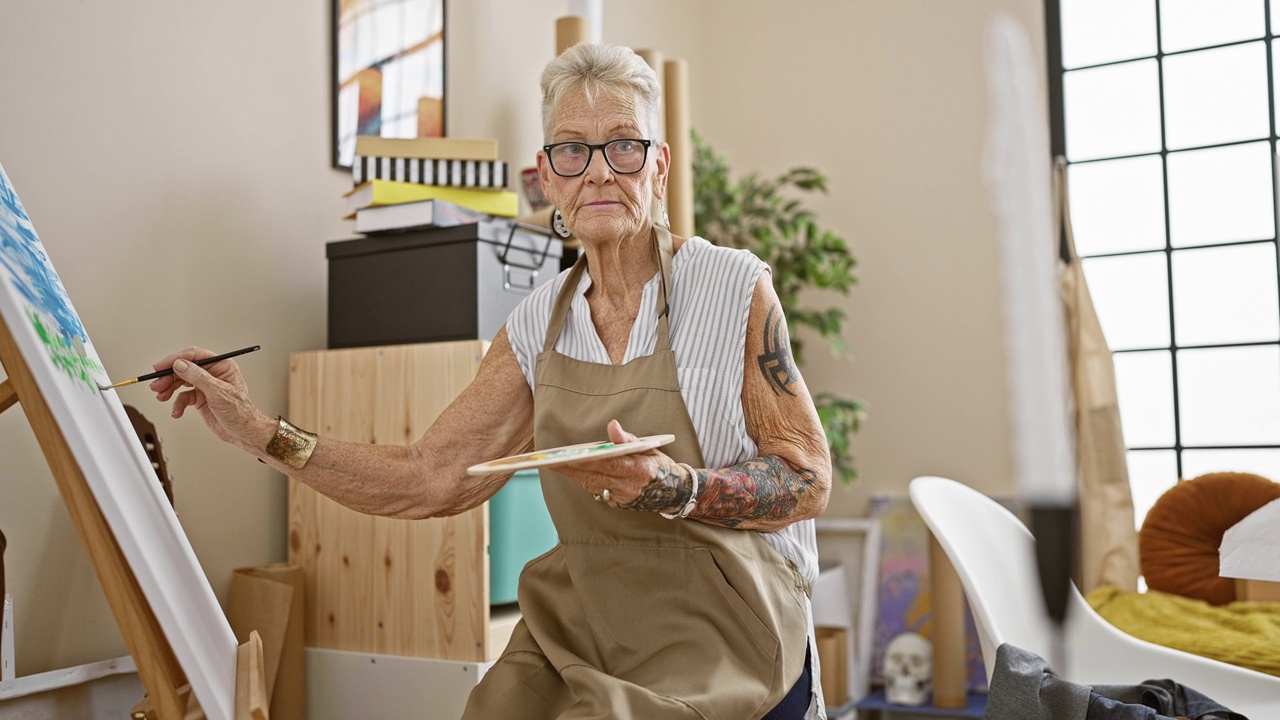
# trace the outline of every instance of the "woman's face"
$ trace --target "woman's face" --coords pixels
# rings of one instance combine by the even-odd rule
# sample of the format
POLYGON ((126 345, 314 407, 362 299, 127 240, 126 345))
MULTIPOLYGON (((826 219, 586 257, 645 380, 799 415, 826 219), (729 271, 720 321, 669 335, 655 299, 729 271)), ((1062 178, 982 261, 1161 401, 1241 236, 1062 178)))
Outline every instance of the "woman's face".
MULTIPOLYGON (((569 229, 585 241, 616 241, 648 232, 652 221, 650 215, 651 199, 664 196, 670 150, 665 144, 650 146, 641 171, 630 174, 617 173, 606 161, 602 149, 593 149, 587 169, 577 177, 563 177, 554 173, 545 152, 538 152, 537 163, 544 190, 549 200, 560 210, 569 229)), ((655 132, 648 126, 647 113, 639 113, 640 104, 635 98, 625 99, 601 93, 596 93, 594 105, 588 103, 583 93, 569 94, 561 100, 553 112, 548 144, 570 141, 599 144, 623 138, 653 140, 655 132)))

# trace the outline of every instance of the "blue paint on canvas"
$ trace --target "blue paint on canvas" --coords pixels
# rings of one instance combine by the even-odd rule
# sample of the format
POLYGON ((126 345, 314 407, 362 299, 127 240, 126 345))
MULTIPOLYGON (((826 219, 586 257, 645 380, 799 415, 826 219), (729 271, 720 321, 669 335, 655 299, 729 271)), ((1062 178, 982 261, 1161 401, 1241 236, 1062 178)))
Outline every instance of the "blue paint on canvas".
POLYGON ((2 167, 0 167, 0 260, 10 276, 11 283, 22 297, 33 306, 53 318, 59 333, 68 344, 88 340, 84 327, 71 305, 65 289, 49 261, 22 204, 2 167))
POLYGON ((11 285, 26 304, 27 319, 49 353, 50 361, 69 376, 96 392, 98 387, 92 376, 94 372, 101 373, 101 366, 86 352, 87 334, 57 274, 54 270, 27 214, 2 166, 0 166, 0 271, 0 275, 7 275, 11 285))

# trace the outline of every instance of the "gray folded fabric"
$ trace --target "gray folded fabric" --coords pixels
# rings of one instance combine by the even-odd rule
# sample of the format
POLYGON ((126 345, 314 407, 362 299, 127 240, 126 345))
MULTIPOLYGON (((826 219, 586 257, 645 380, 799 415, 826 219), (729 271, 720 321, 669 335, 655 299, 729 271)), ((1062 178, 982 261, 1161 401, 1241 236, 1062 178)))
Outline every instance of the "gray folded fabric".
POLYGON ((1006 643, 998 648, 995 670, 990 683, 984 718, 990 720, 1084 720, 1090 702, 1090 688, 1063 680, 1055 675, 1044 659, 1033 653, 1006 643))
POLYGON ((1136 685, 1100 685, 1092 687, 1071 682, 1056 676, 1045 660, 1038 655, 1006 643, 999 647, 984 716, 985 720, 1171 720, 1176 717, 1197 720, 1249 720, 1193 689, 1169 679, 1146 680, 1136 685))

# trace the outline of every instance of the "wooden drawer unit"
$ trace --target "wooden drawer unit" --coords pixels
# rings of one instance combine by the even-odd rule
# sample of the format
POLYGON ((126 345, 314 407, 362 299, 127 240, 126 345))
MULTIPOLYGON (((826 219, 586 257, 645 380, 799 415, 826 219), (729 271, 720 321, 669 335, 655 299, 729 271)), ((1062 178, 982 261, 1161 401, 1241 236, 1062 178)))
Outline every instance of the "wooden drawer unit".
MULTIPOLYGON (((413 521, 376 517, 351 510, 290 479, 289 496, 289 562, 303 566, 306 577, 306 641, 307 647, 476 662, 494 659, 511 633, 512 618, 490 618, 487 504, 455 517, 413 521)), ((290 364, 289 419, 299 426, 330 438, 382 444, 409 444, 418 439, 443 410, 474 378, 488 341, 462 341, 293 353, 290 364)))

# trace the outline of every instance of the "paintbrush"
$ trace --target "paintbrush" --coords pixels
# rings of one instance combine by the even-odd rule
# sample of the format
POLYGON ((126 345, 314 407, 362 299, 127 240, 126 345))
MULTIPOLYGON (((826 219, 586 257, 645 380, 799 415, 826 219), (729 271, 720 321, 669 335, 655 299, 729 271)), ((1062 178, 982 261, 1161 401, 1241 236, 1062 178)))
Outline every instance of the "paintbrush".
MULTIPOLYGON (((172 368, 166 369, 142 375, 106 386, 98 385, 101 390, 111 389, 168 376, 174 373, 172 368)), ((209 365, 219 361, 235 357, 259 350, 260 345, 254 345, 211 357, 190 361, 201 366, 209 365)))

